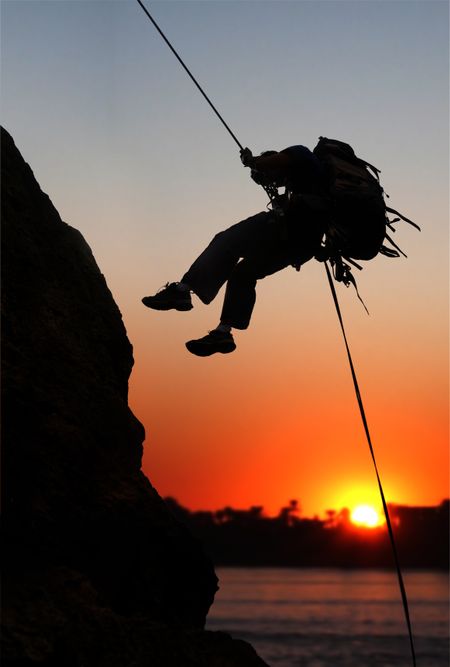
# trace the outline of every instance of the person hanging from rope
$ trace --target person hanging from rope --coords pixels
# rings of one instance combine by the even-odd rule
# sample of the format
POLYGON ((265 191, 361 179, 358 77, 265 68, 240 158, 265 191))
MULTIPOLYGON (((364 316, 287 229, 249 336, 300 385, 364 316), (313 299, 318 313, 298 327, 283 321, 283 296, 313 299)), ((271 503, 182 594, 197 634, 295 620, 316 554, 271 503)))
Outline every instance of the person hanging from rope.
POLYGON ((191 291, 206 305, 213 300, 222 286, 226 283, 226 291, 219 325, 204 337, 186 342, 187 349, 197 356, 207 356, 217 353, 230 353, 236 349, 232 329, 245 330, 249 325, 256 297, 256 282, 291 265, 297 268, 315 256, 320 246, 329 218, 329 199, 327 195, 327 178, 322 162, 306 146, 296 145, 280 151, 267 151, 255 157, 248 148, 241 149, 241 162, 250 168, 252 179, 278 195, 277 187, 285 187, 285 194, 273 197, 272 210, 258 213, 218 233, 178 282, 169 283, 153 296, 147 296, 142 299, 143 305, 156 310, 171 310, 187 311, 192 309, 191 291))

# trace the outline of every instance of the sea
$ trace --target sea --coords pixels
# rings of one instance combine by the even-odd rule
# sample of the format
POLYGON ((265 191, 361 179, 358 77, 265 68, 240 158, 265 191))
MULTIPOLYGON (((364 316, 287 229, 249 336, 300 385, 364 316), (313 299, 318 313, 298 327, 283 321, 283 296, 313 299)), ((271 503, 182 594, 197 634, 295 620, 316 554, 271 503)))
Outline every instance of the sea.
MULTIPOLYGON (((399 587, 395 571, 367 570, 260 568, 217 568, 220 589, 208 616, 207 629, 223 631, 251 643, 259 655, 272 667, 412 667, 413 663, 399 587)), ((417 667, 449 667, 449 574, 441 571, 407 571, 403 574, 408 597, 417 663, 417 667)))

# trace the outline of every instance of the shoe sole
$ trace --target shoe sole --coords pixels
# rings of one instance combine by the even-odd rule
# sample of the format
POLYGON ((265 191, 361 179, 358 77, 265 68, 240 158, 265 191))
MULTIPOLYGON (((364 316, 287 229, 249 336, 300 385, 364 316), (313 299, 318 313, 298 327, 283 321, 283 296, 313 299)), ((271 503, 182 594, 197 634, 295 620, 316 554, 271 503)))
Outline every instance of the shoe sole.
POLYGON ((173 309, 179 311, 187 311, 191 310, 194 306, 190 303, 180 304, 173 305, 175 304, 163 303, 151 304, 146 302, 144 297, 141 302, 147 307, 152 309, 161 311, 165 311, 173 309))
POLYGON ((188 341, 185 345, 189 352, 197 356, 204 357, 210 356, 216 353, 227 354, 233 352, 236 348, 236 344, 232 343, 219 349, 213 349, 210 347, 206 348, 202 347, 197 347, 194 342, 188 341))

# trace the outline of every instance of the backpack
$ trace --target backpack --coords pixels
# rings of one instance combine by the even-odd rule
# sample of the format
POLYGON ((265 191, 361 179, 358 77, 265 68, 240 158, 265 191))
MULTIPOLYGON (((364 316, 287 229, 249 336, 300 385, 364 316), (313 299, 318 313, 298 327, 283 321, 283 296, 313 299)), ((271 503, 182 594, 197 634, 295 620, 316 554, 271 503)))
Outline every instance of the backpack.
POLYGON ((421 230, 416 224, 385 204, 384 193, 379 181, 379 170, 368 162, 357 157, 351 146, 341 141, 321 137, 313 152, 325 167, 328 183, 328 192, 330 199, 330 217, 322 247, 316 258, 320 261, 330 260, 334 268, 335 279, 343 281, 347 285, 351 282, 355 284, 350 268, 343 260, 347 260, 359 269, 363 268, 353 260, 367 260, 373 259, 378 253, 391 257, 406 256, 387 233, 387 227, 394 231, 393 224, 401 219, 421 230), (395 219, 389 221, 388 212, 397 215, 395 219), (388 241, 394 248, 386 247, 383 241, 388 241))

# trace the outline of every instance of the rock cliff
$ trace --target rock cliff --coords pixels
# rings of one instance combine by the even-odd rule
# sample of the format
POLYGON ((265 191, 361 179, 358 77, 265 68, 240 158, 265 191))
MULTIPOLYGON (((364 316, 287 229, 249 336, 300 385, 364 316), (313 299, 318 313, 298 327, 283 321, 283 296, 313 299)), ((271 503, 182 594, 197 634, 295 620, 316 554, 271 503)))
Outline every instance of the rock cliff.
POLYGON ((119 311, 90 250, 80 233, 63 222, 50 200, 40 188, 9 134, 2 128, 2 344, 3 452, 4 470, 3 501, 3 542, 6 546, 3 603, 4 637, 3 658, 5 667, 239 667, 264 666, 251 647, 224 634, 203 631, 204 623, 218 583, 211 563, 185 527, 176 520, 140 469, 144 431, 127 404, 128 381, 133 363, 132 351, 119 311))

